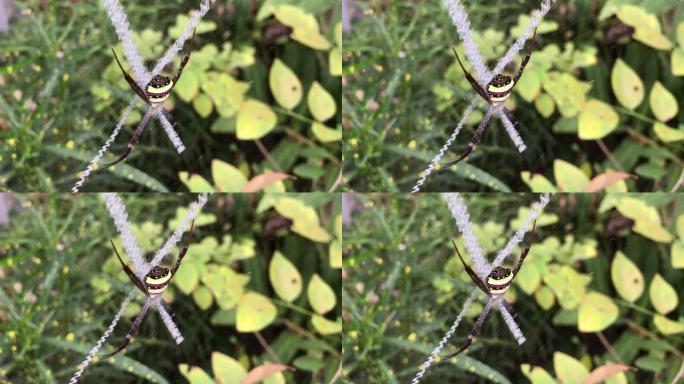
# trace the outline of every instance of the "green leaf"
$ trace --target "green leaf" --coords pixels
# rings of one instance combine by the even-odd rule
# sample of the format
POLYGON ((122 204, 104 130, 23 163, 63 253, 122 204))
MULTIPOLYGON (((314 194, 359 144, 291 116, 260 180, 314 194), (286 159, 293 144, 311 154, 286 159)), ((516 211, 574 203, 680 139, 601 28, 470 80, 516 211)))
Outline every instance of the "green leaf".
POLYGON ((218 306, 222 309, 232 309, 237 305, 244 293, 244 287, 249 280, 249 277, 237 273, 227 266, 223 265, 208 265, 204 273, 199 277, 204 285, 211 291, 218 306))
POLYGON ((595 140, 603 138, 614 130, 618 125, 619 119, 617 114, 610 105, 599 100, 595 99, 590 99, 585 103, 580 112, 578 122, 578 135, 580 139, 587 140, 595 140))
MULTIPOLYGON (((190 17, 184 14, 180 14, 176 16, 176 22, 174 26, 169 28, 168 33, 172 38, 176 39, 179 37, 183 30, 190 21, 190 17)), ((201 20, 196 29, 196 34, 201 34, 213 31, 215 31, 217 27, 215 22, 205 20, 201 20)))
POLYGON ((535 298, 538 304, 545 310, 549 310, 554 305, 555 301, 555 297, 552 292, 549 288, 545 286, 541 286, 535 293, 535 298))
POLYGON ((668 126, 660 122, 656 122, 653 126, 654 131, 656 135, 662 142, 669 143, 684 140, 684 130, 680 129, 675 129, 668 126))
POLYGON ((179 287, 179 289, 187 295, 191 293, 195 289, 199 283, 199 276, 194 266, 190 263, 187 263, 178 269, 174 277, 173 281, 175 285, 179 287))
POLYGON ((190 368, 187 364, 179 364, 179 370, 184 377, 188 380, 190 384, 215 384, 214 380, 202 369, 199 367, 194 366, 190 368))
POLYGON ((300 295, 302 288, 302 279, 300 273, 293 263, 282 255, 279 251, 275 251, 269 266, 269 275, 271 283, 277 295, 284 300, 288 302, 292 302, 300 295))
POLYGON ((213 297, 211 293, 207 288, 203 286, 199 286, 193 293, 193 299, 198 306, 203 310, 210 308, 213 302, 213 297))
POLYGON ((664 122, 669 120, 678 114, 678 104, 675 98, 659 81, 655 81, 654 85, 651 91, 649 98, 650 107, 657 119, 664 122))
MULTIPOLYGON (((672 243, 671 252, 671 263, 673 268, 684 268, 684 243, 680 239, 672 243)), ((684 217, 683 215, 679 217, 684 217)))
POLYGON ((565 161, 558 159, 554 160, 554 175, 560 191, 565 192, 581 192, 590 180, 579 168, 565 161))
POLYGON ((213 159, 211 168, 213 180, 219 192, 239 192, 244 188, 247 183, 247 179, 241 171, 235 167, 223 161, 217 159, 213 159))
POLYGON ((312 307, 318 314, 325 314, 334 308, 336 304, 336 295, 330 286, 323 280, 322 280, 318 274, 314 273, 307 287, 307 296, 312 307))
POLYGON ((521 364, 521 370, 525 376, 529 379, 532 384, 557 384, 557 382, 544 368, 537 366, 532 366, 528 364, 521 364))
POLYGON ((548 77, 542 84, 544 89, 553 99, 560 112, 563 117, 575 117, 580 111, 582 106, 585 102, 586 98, 586 94, 591 88, 591 84, 586 82, 580 81, 568 73, 549 72, 548 77))
POLYGON ((664 35, 663 35, 659 29, 658 30, 646 28, 636 28, 635 32, 633 35, 634 39, 646 45, 659 50, 671 50, 673 46, 671 41, 664 35))
POLYGON ((673 50, 671 56, 671 71, 674 76, 684 76, 684 49, 678 47, 673 50))
POLYGON ((336 103, 332 96, 316 81, 314 81, 307 96, 307 100, 310 111, 316 120, 323 122, 334 116, 336 112, 336 103))
POLYGON ((331 239, 330 235, 320 226, 318 216, 316 212, 313 208, 308 206, 303 202, 294 198, 288 197, 277 198, 275 205, 275 209, 283 216, 293 220, 292 231, 301 235, 313 241, 325 243, 329 242, 331 239))
POLYGON ((215 108, 221 117, 231 117, 244 107, 245 102, 245 94, 250 87, 249 83, 238 81, 231 76, 225 73, 207 72, 205 76, 206 78, 200 85, 205 94, 211 98, 215 108))
POLYGON ((552 98, 546 93, 541 93, 535 100, 535 107, 543 117, 548 118, 554 113, 555 109, 555 104, 552 98))
POLYGON ((212 370, 218 384, 240 384, 241 380, 247 375, 247 371, 243 365, 235 359, 220 352, 213 352, 211 356, 212 370))
POLYGON ((555 352, 553 356, 554 369, 557 377, 562 384, 580 384, 589 374, 589 372, 585 366, 579 361, 573 357, 561 352, 555 352))
POLYGON ((205 94, 201 92, 193 101, 193 107, 201 117, 205 118, 209 116, 213 110, 213 104, 210 98, 205 94))
POLYGON ((642 295, 645 285, 643 276, 637 265, 628 258, 621 252, 618 251, 617 252, 611 266, 611 275, 614 287, 621 297, 630 302, 634 302, 642 295))
POLYGON ((313 122, 311 128, 314 135, 320 142, 327 143, 342 140, 342 133, 341 129, 339 130, 329 128, 322 124, 318 122, 313 122))
POLYGON ((521 174, 521 179, 527 184, 531 191, 536 193, 543 192, 557 192, 556 188, 547 178, 540 174, 536 174, 532 175, 529 171, 522 171, 521 174))
POLYGON ((179 172, 179 178, 182 183, 186 185, 190 192, 207 192, 211 193, 215 192, 214 187, 205 179, 201 176, 196 174, 190 175, 186 172, 182 171, 183 172, 179 172))
POLYGON ((300 103, 303 93, 302 84, 297 76, 288 66, 283 63, 280 59, 276 58, 270 70, 269 77, 269 83, 272 94, 278 103, 285 108, 291 110, 300 103))
POLYGON ((188 102, 195 98, 199 92, 200 88, 199 81, 195 75, 193 71, 185 71, 174 88, 174 90, 179 96, 184 101, 188 102))
POLYGON ((635 225, 633 227, 633 231, 655 241, 665 243, 669 243, 673 240, 671 235, 666 229, 662 227, 660 217, 656 209, 648 205, 644 202, 638 199, 630 197, 619 198, 616 207, 621 214, 635 221, 635 225))
POLYGON ((681 214, 677 217, 675 225, 677 235, 678 235, 681 240, 684 240, 684 214, 681 214))
POLYGON ((275 10, 275 17, 282 23, 292 28, 291 38, 311 48, 318 50, 328 50, 331 46, 330 42, 320 33, 318 23, 313 15, 307 13, 301 8, 291 5, 278 5, 275 10))
POLYGON ((657 312, 664 315, 670 312, 676 308, 678 304, 678 297, 676 292, 674 289, 660 274, 656 273, 651 283, 649 290, 649 295, 652 303, 657 312))
POLYGON ((342 332, 342 322, 340 321, 334 322, 329 320, 322 316, 314 314, 311 318, 312 323, 315 329, 322 335, 328 335, 340 333, 342 332))
POLYGON ((621 59, 618 58, 613 68, 611 75, 611 83, 615 96, 622 105, 630 109, 633 109, 640 105, 644 97, 644 86, 642 81, 636 72, 621 59))
POLYGON ((542 87, 540 78, 536 71, 528 70, 523 72, 523 74, 515 86, 515 90, 521 95, 523 99, 529 102, 533 101, 540 93, 542 87))
POLYGON ((268 105, 257 100, 249 99, 242 104, 237 116, 236 129, 238 139, 243 140, 255 140, 264 136, 274 129, 278 118, 268 105))
POLYGON ((329 250, 329 263, 330 267, 335 269, 342 268, 343 259, 342 258, 342 246, 340 240, 335 240, 330 243, 329 250))
POLYGON ((617 17, 624 23, 636 29, 637 28, 660 29, 660 24, 656 16, 647 12, 644 8, 634 5, 622 5, 617 10, 617 17))
POLYGON ((535 292, 541 283, 541 275, 536 265, 531 263, 525 263, 519 271, 518 275, 515 281, 521 288, 524 292, 530 295, 535 292))
POLYGON ((679 22, 676 28, 676 40, 680 47, 684 47, 684 22, 679 22))
POLYGON ((581 302, 578 309, 578 330, 581 332, 598 332, 607 328, 617 320, 619 313, 618 307, 613 302, 611 298, 600 293, 596 292, 588 292, 581 302))
POLYGON ((684 323, 680 322, 676 322, 669 319, 663 316, 659 315, 654 315, 654 323, 656 327, 662 334, 667 335, 672 335, 684 332, 684 323))
POLYGON ((256 332, 261 330, 268 326, 276 317, 277 310, 268 297, 255 292, 248 292, 241 297, 237 307, 236 316, 236 328, 238 332, 246 333, 251 332, 256 332))
POLYGON ((342 76, 342 52, 340 48, 337 47, 330 50, 329 57, 329 71, 331 76, 342 76))

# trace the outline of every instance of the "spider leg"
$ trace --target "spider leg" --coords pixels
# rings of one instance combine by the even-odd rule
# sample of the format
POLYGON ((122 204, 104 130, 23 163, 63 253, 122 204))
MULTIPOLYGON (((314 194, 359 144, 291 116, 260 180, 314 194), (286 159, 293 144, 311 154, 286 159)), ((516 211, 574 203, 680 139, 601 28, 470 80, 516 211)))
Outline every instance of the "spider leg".
POLYGON ((122 350, 129 344, 132 337, 136 334, 149 307, 149 299, 142 308, 140 312, 134 321, 121 346, 120 346, 114 351, 110 353, 103 356, 103 360, 118 353, 122 350))
POLYGON ((193 45, 196 29, 195 29, 191 38, 189 43, 189 47, 187 55, 183 58, 180 64, 178 71, 176 75, 173 79, 173 84, 171 90, 176 85, 182 74, 182 72, 188 61, 193 49, 193 45))
MULTIPOLYGON (((471 153, 474 148, 479 142, 484 131, 488 123, 492 116, 491 110, 493 110, 491 106, 490 109, 483 119, 480 123, 476 131, 471 140, 468 144, 468 147, 464 153, 456 160, 448 163, 443 166, 443 168, 451 167, 449 166, 456 164, 464 159, 471 153)), ((504 110, 506 108, 501 108, 504 110)))
POLYGON ((478 318, 474 326, 466 338, 464 344, 455 352, 442 358, 445 360, 456 356, 462 352, 472 343, 472 339, 478 335, 482 327, 482 326, 490 311, 492 306, 492 300, 495 300, 491 298, 478 318))
POLYGON ((152 107, 149 107, 146 113, 143 117, 135 131, 126 149, 122 155, 113 162, 103 166, 103 169, 110 167, 124 160, 131 152, 135 145, 137 145, 143 132, 148 124, 150 119, 152 115, 152 107))
POLYGON ((486 101, 491 104, 489 97, 486 92, 472 76, 464 67, 457 53, 456 52, 455 48, 452 47, 453 50, 458 62, 462 69, 467 79, 475 91, 486 101))
MULTIPOLYGON (((521 66, 514 79, 514 84, 518 84, 517 83, 523 72, 531 56, 532 52, 534 49, 533 47, 528 54, 524 57, 521 63, 521 66)), ((537 29, 535 28, 533 36, 530 44, 534 47, 536 36, 537 29)))
POLYGON ((114 250, 117 257, 122 265, 123 269, 130 279, 136 286, 138 288, 147 296, 149 296, 146 286, 144 284, 132 271, 123 261, 120 256, 112 240, 110 240, 112 246, 114 250))
POLYGON ((181 263, 181 262, 185 255, 188 249, 189 245, 192 241, 192 233, 194 226, 194 219, 191 224, 191 227, 189 231, 188 238, 188 243, 181 250, 177 259, 177 261, 171 272, 171 278, 173 278, 181 263))
POLYGON ((531 232, 532 232, 530 236, 530 240, 526 247, 521 253, 519 260, 514 270, 513 271, 513 279, 514 279, 521 267, 524 261, 527 256, 532 245, 535 241, 535 239, 536 219, 533 223, 533 227, 531 232))
POLYGON ((485 284, 478 276, 464 261, 454 241, 452 240, 453 245, 459 258, 464 266, 466 271, 475 284, 486 294, 491 297, 491 295, 485 284))
POLYGON ((113 48, 112 50, 115 59, 123 74, 130 87, 135 91, 137 95, 147 103, 151 104, 147 95, 137 84, 131 77, 123 68, 113 48))

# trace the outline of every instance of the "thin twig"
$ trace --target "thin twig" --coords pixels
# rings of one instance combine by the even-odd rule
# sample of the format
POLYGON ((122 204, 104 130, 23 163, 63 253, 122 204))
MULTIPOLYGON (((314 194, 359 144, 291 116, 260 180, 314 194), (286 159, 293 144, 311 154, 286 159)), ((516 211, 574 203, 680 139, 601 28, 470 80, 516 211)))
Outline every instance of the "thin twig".
MULTIPOLYGON (((338 369, 334 375, 329 382, 329 384, 333 384, 334 383, 341 377, 342 371, 342 363, 341 360, 338 369)), ((684 366, 683 367, 684 369, 684 366)))
POLYGON ((616 169, 617 170, 621 172, 625 172, 624 168, 621 165, 613 155, 607 147, 603 141, 603 140, 600 139, 596 141, 601 150, 611 163, 616 169))
POLYGON ((599 339, 608 352, 614 357, 618 363, 624 364, 624 362, 620 356, 605 337, 602 332, 598 332, 597 335, 599 339))
POLYGON ((261 346, 265 349, 267 353, 274 361, 275 362, 279 364, 283 364, 275 352, 272 349, 268 343, 261 334, 260 332, 256 332, 255 335, 257 339, 261 346))
POLYGON ((670 193, 673 193, 677 191, 684 183, 684 168, 683 168, 679 178, 673 187, 670 191, 670 193))
POLYGON ((260 139, 258 139, 254 141, 258 148, 261 153, 274 168, 276 171, 283 173, 282 169, 279 165, 273 158, 270 154, 269 152, 263 144, 260 139))
POLYGON ((672 381, 671 384, 676 384, 678 380, 682 379, 682 378, 684 375, 684 359, 680 368, 680 369, 677 374, 672 381))
POLYGON ((331 186, 328 191, 329 192, 334 192, 341 183, 343 178, 343 172, 341 166, 340 169, 338 176, 335 181, 331 186))

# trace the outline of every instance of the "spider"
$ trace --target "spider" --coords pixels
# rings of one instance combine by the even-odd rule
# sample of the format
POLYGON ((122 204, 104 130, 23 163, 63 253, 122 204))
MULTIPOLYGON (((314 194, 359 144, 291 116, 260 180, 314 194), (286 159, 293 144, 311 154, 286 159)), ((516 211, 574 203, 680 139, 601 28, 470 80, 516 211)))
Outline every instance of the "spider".
MULTIPOLYGON (((502 297, 507 290, 519 271, 527 255, 534 240, 534 233, 531 239, 527 246, 522 251, 518 262, 513 270, 501 266, 497 267, 487 276, 486 283, 481 280, 478 276, 464 261, 454 241, 452 240, 453 245, 459 258, 464 266, 466 271, 475 284, 489 297, 490 302, 495 300, 499 301, 512 316, 515 316, 511 304, 502 297)), ((465 350, 471 343, 473 338, 478 335, 484 322, 488 315, 492 305, 488 303, 476 321, 472 329, 466 338, 465 342, 456 352, 444 357, 444 359, 449 359, 456 356, 465 350)), ((536 220, 532 228, 533 234, 536 227, 536 220)))
MULTIPOLYGON (((118 58, 116 52, 112 49, 113 54, 116 61, 125 78, 129 85, 141 99, 147 103, 149 107, 155 108, 159 107, 161 112, 168 121, 175 125, 174 121, 170 113, 160 105, 167 100, 171 92, 181 78, 182 72, 188 61, 192 51, 195 32, 194 30, 190 41, 187 55, 181 61, 177 74, 172 78, 162 75, 155 75, 148 83, 145 90, 141 89, 128 73, 124 69, 118 58)), ((124 153, 115 161, 104 166, 103 168, 108 168, 122 161, 129 155, 133 148, 139 141, 142 134, 149 122, 149 118, 144 118, 139 124, 134 133, 124 153)))
MULTIPOLYGON (((487 84, 486 90, 482 88, 469 72, 465 69, 455 49, 453 49, 459 64, 472 88, 488 103, 494 107, 501 106, 510 95, 513 89, 522 75, 525 68, 531 56, 532 50, 523 58, 520 68, 514 77, 504 75, 500 73, 495 75, 493 79, 487 84)), ((445 168, 458 163, 468 156, 479 142, 486 127, 489 119, 482 119, 465 152, 457 159, 444 165, 445 168)), ((515 124, 515 120, 511 112, 503 106, 501 110, 508 118, 511 122, 515 124)), ((536 37, 536 27, 530 44, 533 45, 536 37)))
MULTIPOLYGON (((166 311, 173 316, 170 305, 160 297, 167 288, 178 269, 184 256, 188 250, 189 244, 192 240, 192 230, 195 224, 193 220, 189 233, 188 240, 188 244, 183 247, 179 253, 176 263, 172 269, 159 266, 155 266, 150 270, 142 281, 133 272, 122 260, 112 240, 111 242, 112 246, 124 270, 132 282, 147 296, 148 300, 158 299, 166 311)), ((137 332, 146 313, 146 306, 144 306, 140 313, 136 317, 122 345, 112 352, 103 356, 103 359, 110 357, 120 352, 129 344, 131 339, 137 332)))

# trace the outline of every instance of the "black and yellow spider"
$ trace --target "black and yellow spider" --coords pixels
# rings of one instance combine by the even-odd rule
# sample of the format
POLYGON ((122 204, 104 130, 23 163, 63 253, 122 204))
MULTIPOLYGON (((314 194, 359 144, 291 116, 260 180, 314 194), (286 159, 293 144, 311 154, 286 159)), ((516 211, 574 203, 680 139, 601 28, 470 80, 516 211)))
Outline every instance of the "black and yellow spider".
MULTIPOLYGON (((115 59, 123 74, 125 79, 138 96, 147 103, 149 107, 159 107, 160 111, 169 122, 174 125, 174 121, 170 113, 160 105, 167 100, 171 92, 181 77, 182 72, 188 61, 192 51, 195 33, 194 31, 190 41, 187 55, 182 59, 177 73, 173 78, 162 75, 155 75, 147 84, 145 90, 141 89, 128 73, 124 69, 119 60, 113 48, 112 50, 115 59)), ((103 168, 108 168, 122 161, 129 155, 133 148, 139 141, 142 134, 149 122, 149 118, 141 120, 135 131, 124 153, 115 161, 104 166, 103 168)))
MULTIPOLYGON (((525 68, 531 56, 531 50, 523 59, 520 68, 514 77, 504 75, 500 73, 495 75, 493 79, 487 84, 486 90, 482 88, 469 72, 465 69, 455 49, 454 50, 457 60, 471 86, 486 102, 495 107, 503 104, 510 95, 513 89, 522 75, 525 68)), ((465 152, 457 159, 444 165, 445 168, 460 162, 468 156, 479 142, 488 122, 488 119, 482 119, 465 152)), ((506 114, 511 123, 515 124, 515 120, 511 112, 502 105, 501 111, 506 114)), ((536 36, 536 28, 535 28, 531 43, 533 46, 536 36)))
MULTIPOLYGON (((502 297, 507 290, 519 271, 534 241, 534 237, 522 251, 518 262, 513 270, 501 266, 497 267, 487 276, 486 283, 481 280, 478 276, 464 261, 454 241, 452 240, 453 245, 459 258, 463 264, 467 273, 473 281, 489 298, 489 300, 499 300, 511 316, 515 316, 511 304, 502 297)), ((465 342, 456 352, 444 357, 445 360, 456 356, 462 352, 472 343, 472 339, 478 335, 484 322, 488 315, 492 305, 487 305, 476 321, 472 329, 466 338, 465 342)), ((536 220, 532 227, 533 236, 536 225, 536 220)))
MULTIPOLYGON (((194 225, 193 220, 188 237, 188 244, 183 247, 179 253, 176 263, 172 269, 155 265, 148 273, 142 282, 129 267, 122 260, 113 242, 111 243, 116 255, 120 262, 125 272, 133 283, 147 296, 147 300, 158 299, 161 304, 168 313, 173 316, 170 305, 161 298, 159 298, 167 288, 178 269, 188 249, 189 244, 192 240, 192 232, 194 225)), ((131 339, 137 332, 146 313, 145 309, 141 311, 135 319, 122 345, 111 353, 104 355, 103 358, 107 358, 116 354, 122 350, 129 344, 131 339)))

